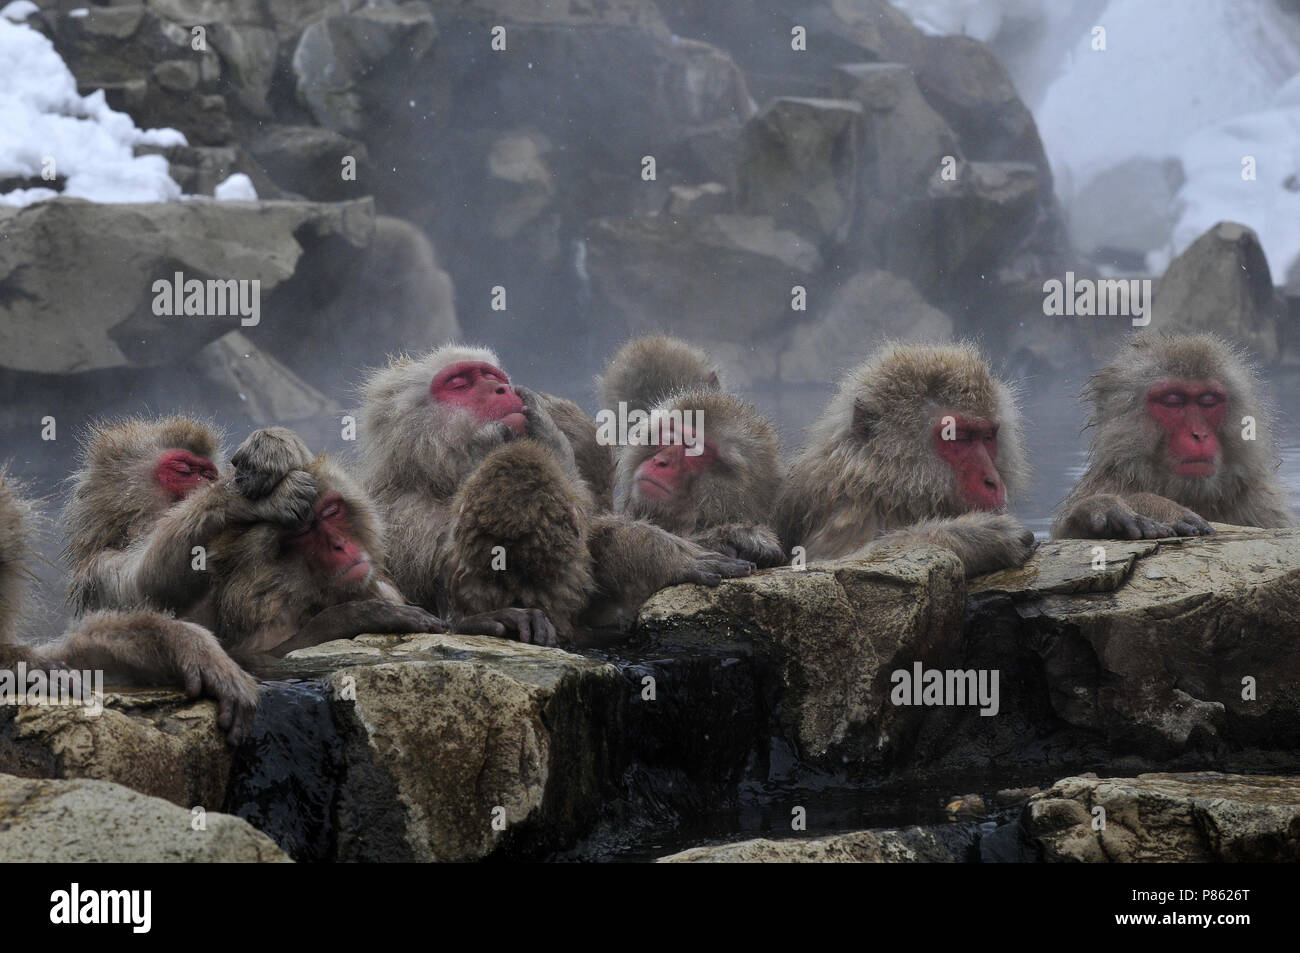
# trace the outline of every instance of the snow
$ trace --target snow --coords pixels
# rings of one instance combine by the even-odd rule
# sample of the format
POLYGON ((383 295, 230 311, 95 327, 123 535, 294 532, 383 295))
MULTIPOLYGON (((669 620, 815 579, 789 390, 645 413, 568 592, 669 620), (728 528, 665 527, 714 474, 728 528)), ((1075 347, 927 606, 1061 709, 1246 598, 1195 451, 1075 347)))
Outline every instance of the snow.
POLYGON ((22 22, 33 13, 38 12, 38 6, 31 0, 14 0, 0 9, 0 17, 16 23, 22 22))
POLYGON ((246 174, 236 172, 214 187, 214 198, 219 201, 256 201, 258 197, 256 190, 251 180, 246 174))
MULTIPOLYGON (((48 39, 36 31, 0 17, 0 135, 0 178, 18 177, 40 178, 45 171, 67 178, 61 194, 101 202, 139 202, 166 201, 179 198, 181 189, 168 174, 167 160, 157 155, 133 156, 134 145, 186 145, 185 136, 173 129, 139 130, 128 115, 110 109, 101 90, 84 97, 77 93, 76 81, 48 39)), ((51 189, 31 188, 0 195, 0 205, 22 205, 52 197, 51 189)))

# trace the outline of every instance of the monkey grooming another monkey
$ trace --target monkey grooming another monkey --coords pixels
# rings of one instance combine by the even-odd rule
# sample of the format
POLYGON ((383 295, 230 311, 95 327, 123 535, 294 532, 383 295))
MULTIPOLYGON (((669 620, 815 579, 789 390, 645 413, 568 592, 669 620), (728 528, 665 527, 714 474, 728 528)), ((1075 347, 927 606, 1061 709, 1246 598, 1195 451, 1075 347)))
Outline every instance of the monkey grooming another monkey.
POLYGON ((1027 480, 1028 465, 1021 446, 1019 416, 1010 388, 995 377, 974 345, 949 346, 887 345, 843 378, 836 394, 811 430, 809 442, 791 467, 777 510, 776 524, 785 547, 803 546, 809 559, 841 558, 865 547, 928 541, 956 552, 969 576, 1022 563, 1033 549, 1033 535, 1005 511, 1008 495, 1017 493, 1027 480))
MULTIPOLYGON (((573 591, 587 590, 589 606, 583 612, 601 620, 625 617, 626 610, 663 586, 682 581, 716 584, 722 577, 748 574, 753 564, 714 553, 651 524, 596 512, 589 487, 580 476, 572 445, 551 417, 541 396, 513 386, 489 349, 449 345, 417 359, 400 358, 374 374, 364 387, 361 420, 365 481, 390 526, 390 567, 400 591, 459 626, 459 615, 471 609, 509 613, 501 618, 509 627, 542 625, 543 608, 568 613, 573 591), (514 609, 482 609, 493 590, 528 597, 527 616, 514 609), (580 538, 586 522, 588 563, 570 542, 555 514, 568 509, 580 538), (492 573, 509 572, 511 544, 524 553, 530 574, 494 579, 492 573), (553 466, 543 466, 535 450, 519 449, 496 456, 496 451, 523 438, 536 440, 553 466), (550 557, 538 555, 555 546, 550 557)), ((571 631, 572 619, 545 620, 546 631, 571 631)))
POLYGON ((111 677, 180 686, 190 697, 209 696, 218 700, 218 725, 235 745, 248 734, 258 702, 257 682, 228 657, 213 635, 202 627, 152 610, 94 612, 80 619, 60 639, 36 649, 17 642, 15 632, 20 609, 25 562, 28 557, 28 520, 30 507, 13 493, 0 473, 0 669, 14 671, 21 662, 30 670, 99 669, 111 677))
POLYGON ((1094 428, 1087 470, 1061 506, 1052 529, 1052 537, 1149 539, 1212 534, 1209 521, 1268 528, 1293 526, 1294 520, 1278 475, 1279 459, 1256 375, 1239 353, 1214 335, 1140 335, 1128 341, 1113 360, 1090 379, 1084 394, 1093 406, 1089 426, 1094 428))
POLYGON ((775 532, 767 524, 777 500, 781 482, 779 441, 772 425, 748 404, 718 390, 696 389, 679 392, 655 407, 663 429, 653 444, 632 444, 620 450, 615 487, 615 511, 630 517, 646 519, 705 548, 769 567, 784 564, 786 555, 775 532))

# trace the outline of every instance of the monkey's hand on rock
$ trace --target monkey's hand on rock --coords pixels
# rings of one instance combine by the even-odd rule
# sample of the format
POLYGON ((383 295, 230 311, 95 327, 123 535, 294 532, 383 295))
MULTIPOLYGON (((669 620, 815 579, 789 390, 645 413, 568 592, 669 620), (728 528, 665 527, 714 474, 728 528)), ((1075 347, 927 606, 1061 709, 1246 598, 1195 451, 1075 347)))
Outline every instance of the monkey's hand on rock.
POLYGON ((1009 514, 975 511, 954 518, 927 520, 882 536, 871 544, 870 548, 902 543, 927 542, 950 550, 958 556, 968 577, 1024 564, 1036 546, 1033 534, 1009 514))
POLYGON ((1083 498, 1071 508, 1065 519, 1065 536, 1076 538, 1128 539, 1156 539, 1183 536, 1211 535, 1215 532, 1208 522, 1186 507, 1154 494, 1140 493, 1125 498, 1115 494, 1097 494, 1083 498))
POLYGON ((305 468, 313 458, 305 443, 291 429, 280 427, 258 429, 247 438, 232 457, 232 464, 235 470, 235 488, 248 500, 257 500, 270 494, 292 470, 305 468))
POLYGON ((351 601, 328 607, 315 615, 291 638, 275 647, 271 653, 280 658, 292 651, 340 639, 349 639, 365 633, 384 634, 440 633, 448 630, 442 620, 418 606, 391 602, 384 599, 365 599, 351 601))
POLYGON ((176 664, 183 681, 186 693, 190 698, 207 697, 216 699, 218 706, 218 727, 226 731, 228 743, 238 745, 249 736, 260 700, 257 681, 227 654, 215 637, 201 626, 171 619, 178 626, 184 626, 189 632, 174 631, 170 636, 176 664))
POLYGON ((729 524, 703 531, 692 536, 692 540, 707 549, 737 559, 751 562, 762 568, 784 565, 786 561, 786 554, 774 532, 766 526, 755 524, 729 524))
POLYGON ((752 561, 736 558, 718 553, 707 551, 694 557, 682 567, 680 574, 668 584, 689 583, 713 587, 720 584, 723 579, 747 577, 757 568, 752 561))
POLYGON ((554 626, 544 612, 538 609, 504 608, 457 619, 453 625, 454 631, 464 634, 475 634, 511 638, 521 642, 545 646, 556 646, 558 642, 557 634, 554 626))

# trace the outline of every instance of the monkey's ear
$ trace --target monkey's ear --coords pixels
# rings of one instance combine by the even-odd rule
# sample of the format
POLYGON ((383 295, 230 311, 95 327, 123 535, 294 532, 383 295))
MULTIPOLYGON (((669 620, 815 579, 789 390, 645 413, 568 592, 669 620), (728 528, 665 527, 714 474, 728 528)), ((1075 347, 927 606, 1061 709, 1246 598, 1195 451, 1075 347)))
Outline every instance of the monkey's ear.
POLYGON ((853 412, 852 430, 866 440, 871 440, 875 435, 880 419, 880 415, 869 409, 860 401, 854 401, 853 412))
POLYGON ((708 382, 708 387, 715 390, 721 390, 718 372, 713 371, 709 373, 708 382))

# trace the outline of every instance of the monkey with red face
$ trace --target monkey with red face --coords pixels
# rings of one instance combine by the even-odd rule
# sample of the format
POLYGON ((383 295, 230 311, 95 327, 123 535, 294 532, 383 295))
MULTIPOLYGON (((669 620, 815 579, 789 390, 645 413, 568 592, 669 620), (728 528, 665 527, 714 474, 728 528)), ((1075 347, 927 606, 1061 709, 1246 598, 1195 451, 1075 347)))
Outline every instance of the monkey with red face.
POLYGON ((839 558, 871 546, 925 541, 945 547, 959 555, 968 576, 1022 563, 1033 549, 1033 535, 1005 511, 1008 498, 1027 482, 1028 464, 1021 448, 1018 412, 1009 386, 994 377, 976 347, 964 344, 952 346, 889 345, 845 376, 835 397, 812 429, 809 443, 791 467, 775 521, 786 547, 804 546, 808 558, 839 558))
POLYGON ((1241 356, 1224 342, 1210 335, 1172 336, 1141 335, 1129 341, 1114 360, 1090 379, 1085 394, 1093 406, 1093 436, 1087 470, 1061 507, 1051 533, 1056 537, 1099 538, 1155 538, 1213 534, 1209 521, 1268 528, 1290 526, 1294 521, 1277 473, 1279 463, 1271 432, 1271 417, 1263 405, 1256 376, 1241 356))
POLYGON ((400 358, 373 375, 364 388, 361 420, 364 480, 390 526, 390 564, 397 586, 416 602, 449 619, 455 628, 466 614, 505 613, 500 619, 526 639, 550 642, 570 636, 578 613, 600 624, 626 621, 627 611, 657 589, 680 580, 716 585, 722 577, 747 574, 753 563, 713 553, 650 524, 599 513, 577 465, 571 443, 548 413, 545 398, 511 384, 492 351, 455 345, 440 348, 418 359, 400 358), (512 561, 511 548, 528 558, 512 561), (509 606, 522 606, 531 616, 509 606))
MULTIPOLYGON (((212 541, 213 630, 226 648, 242 659, 262 653, 280 656, 292 650, 365 633, 443 632, 446 628, 436 616, 408 603, 383 573, 384 544, 382 522, 366 494, 338 463, 323 455, 305 466, 318 491, 307 518, 296 526, 273 522, 229 527, 212 541)), ((246 460, 236 471, 251 480, 258 478, 246 460)))

